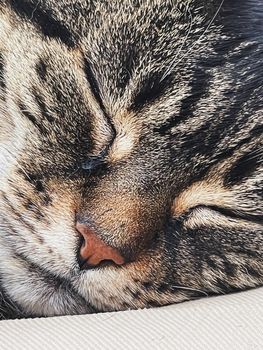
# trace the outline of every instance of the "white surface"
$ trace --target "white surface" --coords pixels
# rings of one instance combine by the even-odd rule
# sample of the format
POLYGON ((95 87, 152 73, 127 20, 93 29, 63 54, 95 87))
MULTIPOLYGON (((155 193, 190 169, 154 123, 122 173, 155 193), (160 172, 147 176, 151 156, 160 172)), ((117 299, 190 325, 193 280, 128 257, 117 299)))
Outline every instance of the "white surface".
POLYGON ((146 310, 130 311, 80 316, 69 316, 44 319, 5 321, 0 321, 0 350, 28 350, 32 349, 43 350, 51 349, 76 350, 135 349, 152 350, 156 349, 201 350, 246 350, 263 349, 263 288, 246 292, 223 296, 203 299, 166 307, 146 310))

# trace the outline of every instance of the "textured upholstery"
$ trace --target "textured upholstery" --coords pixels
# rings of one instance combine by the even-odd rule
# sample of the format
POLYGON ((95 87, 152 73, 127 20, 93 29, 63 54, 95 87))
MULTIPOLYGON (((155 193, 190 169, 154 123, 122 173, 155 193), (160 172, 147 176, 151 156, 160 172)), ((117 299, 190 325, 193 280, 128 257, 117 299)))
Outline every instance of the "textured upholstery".
POLYGON ((103 349, 146 349, 183 350, 187 349, 200 350, 222 350, 248 350, 263 349, 263 287, 255 290, 224 296, 203 299, 166 307, 146 310, 130 311, 79 316, 72 316, 37 319, 6 321, 0 321, 0 350, 6 350, 35 349, 39 350, 72 349, 77 350, 94 349, 98 350, 103 349))

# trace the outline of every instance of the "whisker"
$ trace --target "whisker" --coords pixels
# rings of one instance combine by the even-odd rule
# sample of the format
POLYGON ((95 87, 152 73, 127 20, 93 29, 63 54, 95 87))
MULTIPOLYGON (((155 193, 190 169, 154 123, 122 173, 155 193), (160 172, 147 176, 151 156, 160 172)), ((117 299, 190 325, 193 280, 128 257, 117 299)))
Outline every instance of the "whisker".
POLYGON ((173 60, 170 66, 165 72, 160 81, 164 80, 182 61, 186 56, 190 54, 193 49, 198 45, 210 28, 214 22, 220 11, 225 1, 226 0, 222 0, 216 12, 204 31, 200 36, 189 49, 179 60, 180 61, 175 62, 177 55, 176 56, 173 60))
POLYGON ((208 293, 202 290, 195 288, 182 286, 174 285, 171 287, 184 290, 187 290, 200 293, 208 297, 209 295, 208 293))
POLYGON ((187 12, 189 13, 190 19, 190 26, 186 36, 176 55, 173 60, 174 61, 175 61, 181 52, 187 42, 188 39, 192 29, 193 25, 193 17, 189 7, 189 3, 187 7, 187 12))

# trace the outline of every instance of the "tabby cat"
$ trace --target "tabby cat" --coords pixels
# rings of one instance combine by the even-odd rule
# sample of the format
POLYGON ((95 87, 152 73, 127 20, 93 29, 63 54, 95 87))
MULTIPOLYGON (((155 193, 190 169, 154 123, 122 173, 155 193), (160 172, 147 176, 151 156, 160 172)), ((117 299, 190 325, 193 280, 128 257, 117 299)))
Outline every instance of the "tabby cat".
POLYGON ((1 0, 0 9, 0 307, 1 318, 29 317, 87 313, 141 308, 176 303, 209 295, 226 293, 263 285, 262 164, 263 62, 263 1, 257 0, 1 0))

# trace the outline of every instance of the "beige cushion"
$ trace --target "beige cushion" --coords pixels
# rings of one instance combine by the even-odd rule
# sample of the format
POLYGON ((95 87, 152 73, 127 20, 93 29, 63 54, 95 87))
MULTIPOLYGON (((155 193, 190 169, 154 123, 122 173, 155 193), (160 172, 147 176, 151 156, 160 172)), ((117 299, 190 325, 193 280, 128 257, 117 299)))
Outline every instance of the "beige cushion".
POLYGON ((255 290, 223 296, 202 299, 171 306, 146 310, 130 311, 89 315, 8 321, 0 321, 0 350, 6 350, 35 349, 39 350, 72 349, 77 350, 94 349, 98 350, 103 349, 146 349, 183 350, 188 349, 199 350, 231 350, 258 350, 263 349, 263 287, 255 290))

